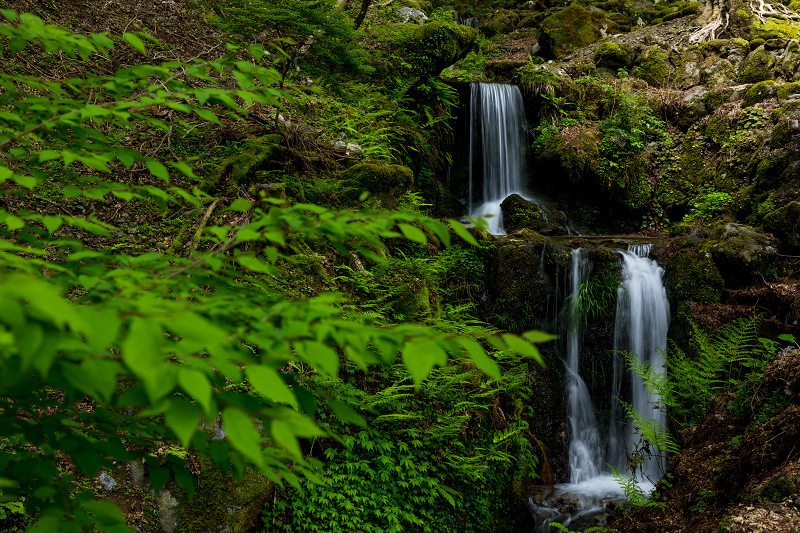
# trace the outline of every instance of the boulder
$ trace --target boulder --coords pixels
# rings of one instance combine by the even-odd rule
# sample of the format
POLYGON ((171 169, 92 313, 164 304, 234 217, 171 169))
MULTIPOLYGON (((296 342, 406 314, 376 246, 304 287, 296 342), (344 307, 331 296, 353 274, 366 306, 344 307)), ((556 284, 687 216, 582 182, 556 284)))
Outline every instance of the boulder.
POLYGON ((399 198, 413 187, 413 173, 409 168, 399 165, 386 165, 375 163, 359 163, 347 169, 341 173, 340 178, 344 183, 345 187, 349 189, 353 200, 357 200, 364 191, 369 192, 375 199, 379 206, 388 209, 396 209, 399 205, 399 198))
POLYGON ((710 253, 715 265, 725 281, 728 287, 746 285, 755 280, 757 275, 774 259, 778 250, 777 243, 772 237, 759 232, 752 227, 730 222, 721 224, 715 228, 705 249, 710 253))
POLYGON ((800 249, 800 202, 795 201, 776 209, 765 216, 763 222, 763 226, 765 230, 770 232, 781 241, 782 246, 789 251, 800 249))
POLYGON ((401 23, 406 24, 410 22, 422 25, 428 21, 427 15, 422 11, 418 9, 410 7, 402 7, 396 12, 401 23))
POLYGON ((471 27, 439 21, 435 21, 418 27, 403 45, 402 54, 407 62, 412 66, 415 76, 425 77, 438 75, 441 71, 462 59, 471 51, 477 39, 478 34, 476 30, 471 27))
POLYGON ((543 20, 540 29, 539 43, 545 56, 559 58, 563 57, 573 50, 587 46, 606 36, 616 33, 618 29, 617 25, 601 11, 593 11, 576 4, 572 4, 552 14, 543 20))

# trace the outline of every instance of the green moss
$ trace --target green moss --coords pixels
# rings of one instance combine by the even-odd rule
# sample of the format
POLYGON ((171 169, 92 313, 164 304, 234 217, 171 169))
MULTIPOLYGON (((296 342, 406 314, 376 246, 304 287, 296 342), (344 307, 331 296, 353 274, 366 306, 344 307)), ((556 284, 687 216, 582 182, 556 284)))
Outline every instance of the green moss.
POLYGON ((266 502, 272 495, 273 485, 262 473, 249 469, 243 480, 237 483, 231 475, 223 473, 209 464, 203 463, 198 478, 197 492, 191 501, 177 493, 180 504, 180 532, 187 533, 200 531, 224 529, 233 533, 243 533, 254 526, 266 502))
POLYGON ((631 66, 634 58, 634 51, 631 46, 609 42, 603 42, 594 53, 593 60, 596 66, 608 68, 614 71, 620 68, 627 68, 631 66))
POLYGON ((727 88, 718 88, 708 91, 703 97, 703 103, 706 109, 709 113, 713 113, 724 104, 729 102, 734 90, 727 88))
POLYGON ((281 167, 285 149, 279 144, 282 140, 279 135, 268 135, 263 137, 246 141, 243 146, 243 151, 227 158, 201 182, 199 188, 211 195, 222 194, 232 194, 237 186, 250 187, 255 181, 257 171, 264 169, 272 164, 281 167))
POLYGON ((780 175, 785 170, 787 162, 787 155, 782 152, 772 152, 760 160, 756 170, 754 182, 757 191, 765 192, 777 188, 780 184, 780 175))
POLYGON ((705 250, 709 252, 716 266, 726 283, 726 287, 749 285, 767 265, 777 251, 774 240, 750 227, 740 224, 730 223, 722 221, 714 229, 705 250))
POLYGON ((724 283, 723 279, 709 255, 701 252, 696 248, 690 248, 679 251, 668 260, 665 269, 670 300, 679 301, 691 300, 703 303, 716 303, 720 301, 724 283))
POLYGON ((601 140, 599 132, 595 128, 578 126, 566 130, 555 135, 550 139, 542 153, 543 158, 555 162, 558 168, 559 173, 573 183, 589 183, 595 180, 598 172, 599 150, 601 140))
POLYGON ((399 205, 399 198, 413 187, 413 174, 411 170, 401 165, 386 165, 374 163, 359 163, 342 172, 340 177, 344 184, 353 191, 350 195, 357 199, 365 191, 372 193, 380 207, 391 209, 396 209, 399 205))
POLYGON ((750 49, 750 50, 754 50, 767 42, 762 38, 758 38, 750 41, 749 41, 748 45, 750 49))
POLYGON ((750 31, 751 36, 755 39, 760 38, 765 40, 782 38, 793 39, 797 39, 800 34, 800 25, 782 20, 768 17, 764 24, 756 23, 751 26, 750 31))
POLYGON ((788 4, 788 8, 797 13, 800 13, 800 0, 790 0, 792 1, 788 4))
POLYGON ((778 122, 773 129, 770 137, 769 146, 774 149, 779 149, 788 145, 798 138, 800 128, 798 126, 798 118, 786 118, 778 122))
POLYGON ((800 82, 784 83, 778 88, 777 93, 777 97, 782 100, 787 98, 792 95, 796 94, 800 94, 800 82))
POLYGON ((572 50, 586 46, 598 40, 604 36, 604 31, 610 34, 617 30, 617 26, 602 12, 588 10, 575 3, 552 14, 542 21, 539 43, 546 55, 561 58, 572 50))
POLYGON ((776 209, 765 216, 763 220, 763 226, 765 230, 770 232, 778 238, 783 246, 791 251, 800 248, 800 202, 795 201, 776 209))
POLYGON ((665 52, 658 47, 652 47, 643 52, 636 61, 633 73, 653 87, 664 87, 668 82, 670 75, 670 71, 668 67, 668 58, 665 52))
POLYGON ((433 21, 418 27, 403 45, 403 55, 413 71, 412 75, 422 77, 438 75, 442 70, 462 59, 472 50, 477 40, 478 33, 472 27, 439 21, 433 21))
POLYGON ((775 61, 772 55, 768 53, 763 45, 750 52, 740 66, 739 75, 739 81, 743 83, 755 83, 775 78, 773 68, 775 61))
POLYGON ((748 89, 743 99, 743 107, 748 107, 765 100, 775 95, 777 88, 776 83, 770 79, 766 81, 758 82, 748 89))

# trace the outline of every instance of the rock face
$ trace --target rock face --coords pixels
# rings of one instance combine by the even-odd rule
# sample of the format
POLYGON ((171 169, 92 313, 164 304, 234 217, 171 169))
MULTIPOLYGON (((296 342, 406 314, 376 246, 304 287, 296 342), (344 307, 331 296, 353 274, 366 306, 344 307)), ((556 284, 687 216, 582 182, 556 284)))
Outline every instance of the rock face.
POLYGON ((777 252, 777 244, 772 238, 749 227, 741 224, 728 223, 718 227, 713 233, 707 248, 717 268, 721 272, 729 287, 749 283, 764 269, 777 252))

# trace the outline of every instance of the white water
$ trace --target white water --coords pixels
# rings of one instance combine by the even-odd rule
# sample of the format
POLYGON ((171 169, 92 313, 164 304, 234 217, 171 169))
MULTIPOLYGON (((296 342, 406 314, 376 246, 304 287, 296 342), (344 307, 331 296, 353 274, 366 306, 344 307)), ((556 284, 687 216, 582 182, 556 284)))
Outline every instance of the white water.
POLYGON ((524 148, 525 144, 524 121, 524 105, 518 86, 503 84, 471 83, 470 121, 469 190, 469 218, 485 218, 488 224, 488 230, 494 235, 502 235, 506 233, 503 226, 500 205, 509 195, 516 193, 528 199, 523 190, 523 181, 525 174, 524 148), (473 173, 473 147, 478 139, 474 138, 479 130, 482 150, 483 190, 482 203, 476 207, 472 205, 473 173))
POLYGON ((579 289, 588 277, 591 266, 581 253, 580 249, 572 250, 570 280, 571 296, 567 310, 568 318, 566 376, 567 394, 567 414, 571 438, 569 448, 570 482, 574 484, 580 484, 599 475, 603 465, 603 461, 599 434, 594 409, 587 386, 579 373, 580 349, 580 341, 582 326, 578 305, 579 289))
MULTIPOLYGON (((620 352, 638 356, 640 361, 649 363, 656 373, 663 373, 665 369, 664 355, 666 348, 670 311, 663 280, 664 270, 648 257, 650 245, 630 246, 628 251, 622 251, 622 272, 623 282, 618 292, 617 315, 615 327, 615 343, 616 364, 625 365, 620 352)), ((631 404, 648 420, 652 420, 662 427, 666 424, 666 413, 659 397, 652 391, 648 391, 639 375, 632 371, 628 374, 631 381, 631 404)), ((652 454, 646 455, 638 481, 654 483, 664 474, 665 458, 654 446, 650 446, 652 454)), ((640 437, 628 429, 624 440, 629 451, 633 450, 640 437)))
MULTIPOLYGON (((610 405, 611 423, 605 443, 598 428, 594 406, 584 379, 580 376, 581 336, 583 325, 578 308, 579 289, 591 273, 591 265, 579 248, 572 252, 569 278, 570 300, 565 312, 567 323, 566 383, 568 424, 570 431, 569 453, 570 481, 539 492, 531 498, 531 509, 541 522, 536 531, 551 532, 550 522, 557 521, 566 526, 573 523, 582 527, 603 516, 609 503, 620 503, 627 498, 606 465, 610 464, 620 471, 626 471, 626 448, 631 452, 639 437, 619 422, 621 412, 614 399, 610 405), (570 511, 563 511, 565 500, 571 502, 570 511)), ((614 372, 611 387, 612 397, 620 397, 626 365, 619 351, 635 353, 659 371, 664 371, 664 353, 669 322, 669 307, 663 282, 663 271, 654 260, 647 259, 651 245, 636 245, 622 252, 622 280, 618 293, 614 343, 614 372)), ((660 407, 660 399, 646 389, 640 376, 629 371, 631 403, 650 419, 665 424, 665 412, 660 407)), ((648 494, 664 471, 664 458, 651 446, 656 455, 646 457, 642 467, 642 475, 637 476, 640 488, 648 494)))

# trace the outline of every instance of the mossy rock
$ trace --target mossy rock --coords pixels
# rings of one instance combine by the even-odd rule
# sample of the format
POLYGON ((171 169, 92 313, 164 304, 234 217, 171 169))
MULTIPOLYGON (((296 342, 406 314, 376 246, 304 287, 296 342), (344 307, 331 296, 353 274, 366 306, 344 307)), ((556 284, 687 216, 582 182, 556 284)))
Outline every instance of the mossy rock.
POLYGON ((208 464, 202 464, 199 476, 199 485, 193 499, 189 500, 184 497, 179 497, 180 505, 179 509, 180 527, 178 531, 182 533, 190 533, 200 531, 228 531, 232 533, 243 533, 258 525, 257 521, 266 503, 272 496, 273 484, 262 474, 255 470, 248 470, 244 478, 239 483, 229 474, 225 474, 208 464))
POLYGON ((794 95, 800 95, 800 81, 795 82, 785 83, 778 87, 776 95, 779 100, 785 100, 794 95))
POLYGON ((411 190, 413 183, 413 173, 409 168, 399 165, 386 165, 375 163, 359 163, 343 171, 340 176, 345 185, 351 188, 356 199, 365 191, 369 192, 376 200, 379 206, 388 209, 396 209, 399 205, 399 198, 405 193, 411 190))
POLYGON ((670 77, 670 72, 668 58, 667 54, 660 47, 651 47, 643 52, 636 60, 633 72, 636 76, 647 82, 650 86, 661 88, 667 85, 670 77))
POLYGON ((706 109, 709 113, 713 113, 724 104, 730 102, 733 94, 733 90, 727 87, 711 89, 710 91, 703 96, 703 103, 706 109))
POLYGON ((507 34, 513 31, 520 20, 520 16, 517 12, 509 10, 502 10, 497 13, 485 24, 481 28, 481 32, 485 34, 487 37, 491 37, 495 35, 500 35, 507 34))
POLYGON ((800 477, 794 476, 783 475, 774 478, 767 482, 758 494, 756 500, 764 502, 780 503, 800 491, 800 477))
POLYGON ((739 81, 742 83, 755 83, 772 79, 774 78, 774 73, 773 68, 775 64, 775 57, 765 50, 764 44, 756 49, 750 52, 740 66, 739 73, 739 81))
POLYGON ((608 35, 615 33, 619 27, 601 11, 591 11, 577 4, 572 4, 552 14, 543 20, 541 24, 539 42, 545 55, 550 57, 561 58, 575 49, 587 46, 608 35))
POLYGON ((750 49, 750 50, 754 50, 759 47, 765 44, 766 41, 762 38, 759 38, 749 41, 748 45, 750 49))
POLYGON ((771 80, 756 83, 746 91, 743 101, 743 107, 749 107, 775 96, 777 92, 777 83, 771 80))
POLYGON ((774 149, 779 149, 799 140, 800 138, 800 114, 793 117, 784 117, 780 119, 773 129, 770 138, 770 147, 774 149))
POLYGON ((427 0, 402 0, 400 7, 408 7, 414 9, 420 10, 426 14, 432 13, 433 9, 433 5, 431 1, 427 0))
POLYGON ((748 226, 729 222, 722 222, 713 231, 705 250, 710 253, 715 265, 725 281, 728 287, 747 285, 753 282, 761 271, 768 266, 777 252, 777 243, 770 237, 748 226))
POLYGON ((688 248, 679 251, 667 260, 665 267, 668 294, 671 301, 682 301, 689 300, 704 303, 719 303, 724 285, 724 280, 709 255, 701 252, 696 248, 688 248))
POLYGON ((593 61, 598 68, 608 68, 615 71, 621 68, 629 68, 632 64, 634 59, 635 53, 632 47, 624 44, 620 44, 609 42, 603 42, 596 50, 593 57, 593 61))
POLYGON ((788 39, 797 39, 800 34, 800 24, 790 22, 783 20, 767 17, 764 23, 755 22, 750 29, 750 34, 753 39, 762 39, 766 40, 783 38, 788 39))
POLYGON ((227 158, 200 183, 199 188, 210 195, 224 194, 233 194, 237 186, 248 188, 255 183, 258 171, 271 167, 276 168, 282 168, 285 150, 280 144, 282 138, 278 135, 268 135, 260 138, 247 140, 243 145, 244 151, 227 158))
POLYGON ((545 213, 540 205, 526 200, 517 194, 511 194, 501 204, 503 226, 508 234, 524 228, 529 228, 543 235, 566 235, 566 219, 565 215, 557 216, 553 213, 545 213))
POLYGON ((414 75, 424 77, 437 75, 444 69, 464 58, 474 47, 478 34, 476 30, 470 27, 441 21, 435 21, 423 25, 417 28, 403 46, 403 54, 406 60, 411 66, 414 75))
POLYGON ((779 239, 784 249, 792 251, 800 249, 800 202, 795 201, 788 204, 773 211, 765 216, 763 222, 763 226, 765 230, 770 232, 779 239))
POLYGON ((590 184, 596 181, 597 177, 601 136, 595 127, 587 126, 575 126, 561 131, 553 136, 548 142, 542 154, 542 158, 554 164, 556 169, 554 178, 560 181, 562 186, 569 187, 568 183, 577 184, 590 184))
POLYGON ((770 153, 761 159, 757 166, 754 180, 754 184, 758 192, 765 192, 777 188, 781 182, 781 175, 786 168, 788 161, 788 156, 783 150, 770 153))

